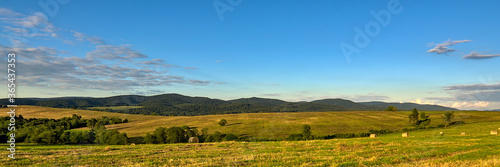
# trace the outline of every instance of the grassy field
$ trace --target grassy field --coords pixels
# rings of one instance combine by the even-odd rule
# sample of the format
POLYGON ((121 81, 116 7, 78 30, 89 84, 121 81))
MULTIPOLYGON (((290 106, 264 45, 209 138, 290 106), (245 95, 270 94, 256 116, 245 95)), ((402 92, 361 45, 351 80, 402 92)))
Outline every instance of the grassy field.
MULTIPOLYGON (((121 132, 125 132, 129 137, 144 136, 146 132, 150 132, 159 127, 166 127, 187 125, 192 127, 196 127, 200 130, 207 127, 211 133, 218 131, 225 133, 233 133, 238 135, 251 136, 261 138, 269 138, 282 139, 287 137, 291 134, 300 133, 302 124, 308 124, 311 126, 313 135, 328 135, 336 133, 351 133, 366 132, 371 129, 375 130, 388 129, 394 130, 409 127, 408 122, 408 112, 359 111, 331 112, 312 112, 290 113, 259 113, 197 116, 164 116, 136 115, 115 113, 83 110, 54 108, 31 106, 21 106, 17 108, 17 113, 22 115, 26 118, 54 118, 71 117, 72 113, 80 115, 84 118, 98 118, 103 116, 116 117, 129 120, 129 123, 110 125, 105 126, 109 129, 117 129, 121 132), (229 124, 221 127, 216 123, 221 119, 226 119, 229 124)), ((462 111, 456 111, 455 121, 464 121, 467 123, 500 121, 500 112, 462 111)), ((432 119, 431 126, 445 123, 440 117, 443 112, 439 111, 425 112, 432 119)), ((3 108, 0 112, 7 112, 7 108, 3 108)))
MULTIPOLYGON (((500 127, 500 122, 480 122, 461 125, 443 129, 422 130, 411 132, 409 138, 402 138, 400 133, 396 134, 381 135, 377 138, 362 138, 300 141, 256 142, 231 142, 188 144, 148 145, 144 144, 138 145, 118 145, 114 146, 84 145, 17 145, 17 160, 9 160, 5 154, 0 159, 1 166, 25 166, 29 165, 42 166, 500 166, 500 136, 489 135, 489 130, 495 130, 500 127), (444 135, 440 136, 438 132, 444 132, 444 135), (460 135, 461 132, 466 132, 465 136, 460 135)), ((1 147, 8 147, 5 143, 1 147)))

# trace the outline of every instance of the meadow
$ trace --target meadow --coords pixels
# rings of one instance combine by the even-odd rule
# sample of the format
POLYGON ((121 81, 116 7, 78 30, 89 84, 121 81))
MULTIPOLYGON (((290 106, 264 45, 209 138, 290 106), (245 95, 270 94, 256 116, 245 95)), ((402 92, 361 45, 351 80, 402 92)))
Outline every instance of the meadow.
MULTIPOLYGON (((410 132, 410 137, 406 138, 401 137, 401 133, 382 135, 376 138, 362 138, 298 141, 246 142, 229 142, 185 144, 163 144, 113 145, 109 146, 103 145, 45 145, 19 144, 17 153, 16 160, 9 160, 5 155, 0 158, 1 166, 24 166, 28 165, 41 166, 417 166, 500 166, 500 136, 488 134, 490 130, 495 130, 500 126, 500 122, 478 122, 444 128, 427 129, 410 132), (438 133, 444 131, 444 136, 438 133), (460 132, 466 132, 464 137, 460 132)), ((6 143, 1 146, 7 147, 6 143)))
MULTIPOLYGON (((383 129, 400 130, 407 127, 411 127, 408 122, 408 112, 361 111, 321 112, 274 113, 253 113, 214 115, 196 116, 165 116, 137 115, 95 111, 85 110, 53 108, 33 106, 21 106, 17 108, 17 113, 22 115, 25 118, 52 118, 57 119, 65 117, 71 117, 73 113, 79 115, 83 118, 99 118, 103 116, 114 117, 124 119, 128 119, 129 123, 106 125, 106 129, 116 129, 121 132, 125 132, 130 137, 144 136, 148 133, 159 127, 166 127, 187 125, 191 127, 195 127, 199 129, 208 128, 210 133, 217 131, 224 133, 234 133, 241 137, 250 136, 258 138, 275 139, 283 139, 287 137, 291 134, 300 133, 302 129, 302 125, 307 124, 311 126, 312 134, 319 136, 330 135, 336 133, 353 133, 366 132, 369 130, 379 130, 383 129), (220 126, 216 123, 221 119, 226 119, 229 123, 225 126, 220 126)), ((500 122, 500 112, 468 111, 457 111, 455 115, 455 121, 465 121, 466 123, 489 122, 500 122)), ((443 111, 426 111, 426 113, 432 120, 430 125, 434 126, 445 123, 441 118, 443 111)), ((2 108, 0 112, 7 112, 7 108, 2 108)))

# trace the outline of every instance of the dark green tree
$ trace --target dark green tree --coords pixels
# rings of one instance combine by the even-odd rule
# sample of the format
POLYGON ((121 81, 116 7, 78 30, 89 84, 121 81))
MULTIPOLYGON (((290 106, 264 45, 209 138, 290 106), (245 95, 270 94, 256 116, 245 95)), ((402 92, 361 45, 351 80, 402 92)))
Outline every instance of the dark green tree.
POLYGON ((447 124, 444 126, 446 127, 451 123, 453 118, 454 118, 454 112, 452 111, 448 111, 444 113, 442 117, 445 122, 446 120, 447 124))
POLYGON ((418 125, 419 113, 417 109, 415 107, 412 111, 412 113, 410 113, 408 117, 409 117, 409 122, 413 124, 412 125, 416 126, 418 125))
POLYGON ((429 118, 430 117, 426 115, 425 112, 420 112, 420 119, 424 120, 429 118))
POLYGON ((143 141, 143 142, 149 144, 158 144, 157 139, 156 141, 156 137, 155 135, 151 135, 149 132, 148 135, 147 133, 143 141))
POLYGON ((227 123, 228 122, 224 119, 221 120, 217 123, 221 126, 225 126, 227 123))
POLYGON ((167 134, 166 131, 167 129, 163 127, 158 127, 160 128, 155 129, 155 131, 153 132, 156 139, 156 143, 162 144, 166 143, 167 134))
POLYGON ((167 129, 166 134, 167 134, 166 143, 178 143, 187 142, 186 132, 181 128, 179 127, 171 127, 167 129))
POLYGON ((97 124, 97 119, 93 118, 88 120, 87 121, 87 127, 91 129, 94 129, 95 127, 96 122, 97 124))
POLYGON ((306 138, 306 140, 311 138, 311 127, 309 125, 305 124, 304 126, 303 124, 302 135, 305 140, 306 138))
POLYGON ((388 107, 385 111, 398 111, 398 108, 392 105, 388 107))

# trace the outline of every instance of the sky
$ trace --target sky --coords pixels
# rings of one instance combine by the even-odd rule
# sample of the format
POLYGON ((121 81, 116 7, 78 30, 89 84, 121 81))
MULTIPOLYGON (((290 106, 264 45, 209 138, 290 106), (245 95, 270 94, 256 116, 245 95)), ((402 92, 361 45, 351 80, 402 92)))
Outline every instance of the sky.
MULTIPOLYGON (((201 96, 226 100, 251 97, 273 98, 289 101, 309 101, 328 98, 341 98, 358 101, 410 102, 424 104, 434 104, 463 109, 476 109, 481 110, 500 109, 500 16, 500 1, 418 1, 407 0, 369 1, 325 1, 209 0, 135 1, 18 0, 0 2, 0 50, 5 56, 5 62, 0 64, 0 68, 7 68, 7 54, 13 52, 17 55, 16 66, 17 97, 55 97, 72 96, 103 97, 128 94, 153 95, 168 93, 177 93, 190 96, 201 96)), ((7 89, 2 89, 1 93, 7 97, 7 89)))

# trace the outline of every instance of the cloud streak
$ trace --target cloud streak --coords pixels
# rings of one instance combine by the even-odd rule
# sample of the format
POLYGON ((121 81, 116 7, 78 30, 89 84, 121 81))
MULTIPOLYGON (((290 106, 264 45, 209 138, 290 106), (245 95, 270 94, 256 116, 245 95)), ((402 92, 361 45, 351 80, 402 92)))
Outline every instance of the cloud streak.
POLYGON ((448 86, 444 87, 444 90, 452 90, 469 91, 476 91, 493 90, 500 90, 500 83, 496 84, 482 84, 464 85, 456 85, 448 86))
POLYGON ((456 49, 452 49, 448 47, 451 46, 462 43, 469 42, 471 41, 469 40, 461 40, 453 41, 449 40, 445 42, 440 44, 435 44, 435 46, 434 48, 427 51, 427 52, 432 53, 443 54, 456 51, 454 50, 456 49))
POLYGON ((500 54, 496 54, 484 55, 479 54, 475 52, 471 52, 471 53, 462 57, 462 59, 477 59, 475 60, 482 59, 487 59, 496 57, 500 57, 500 54))

